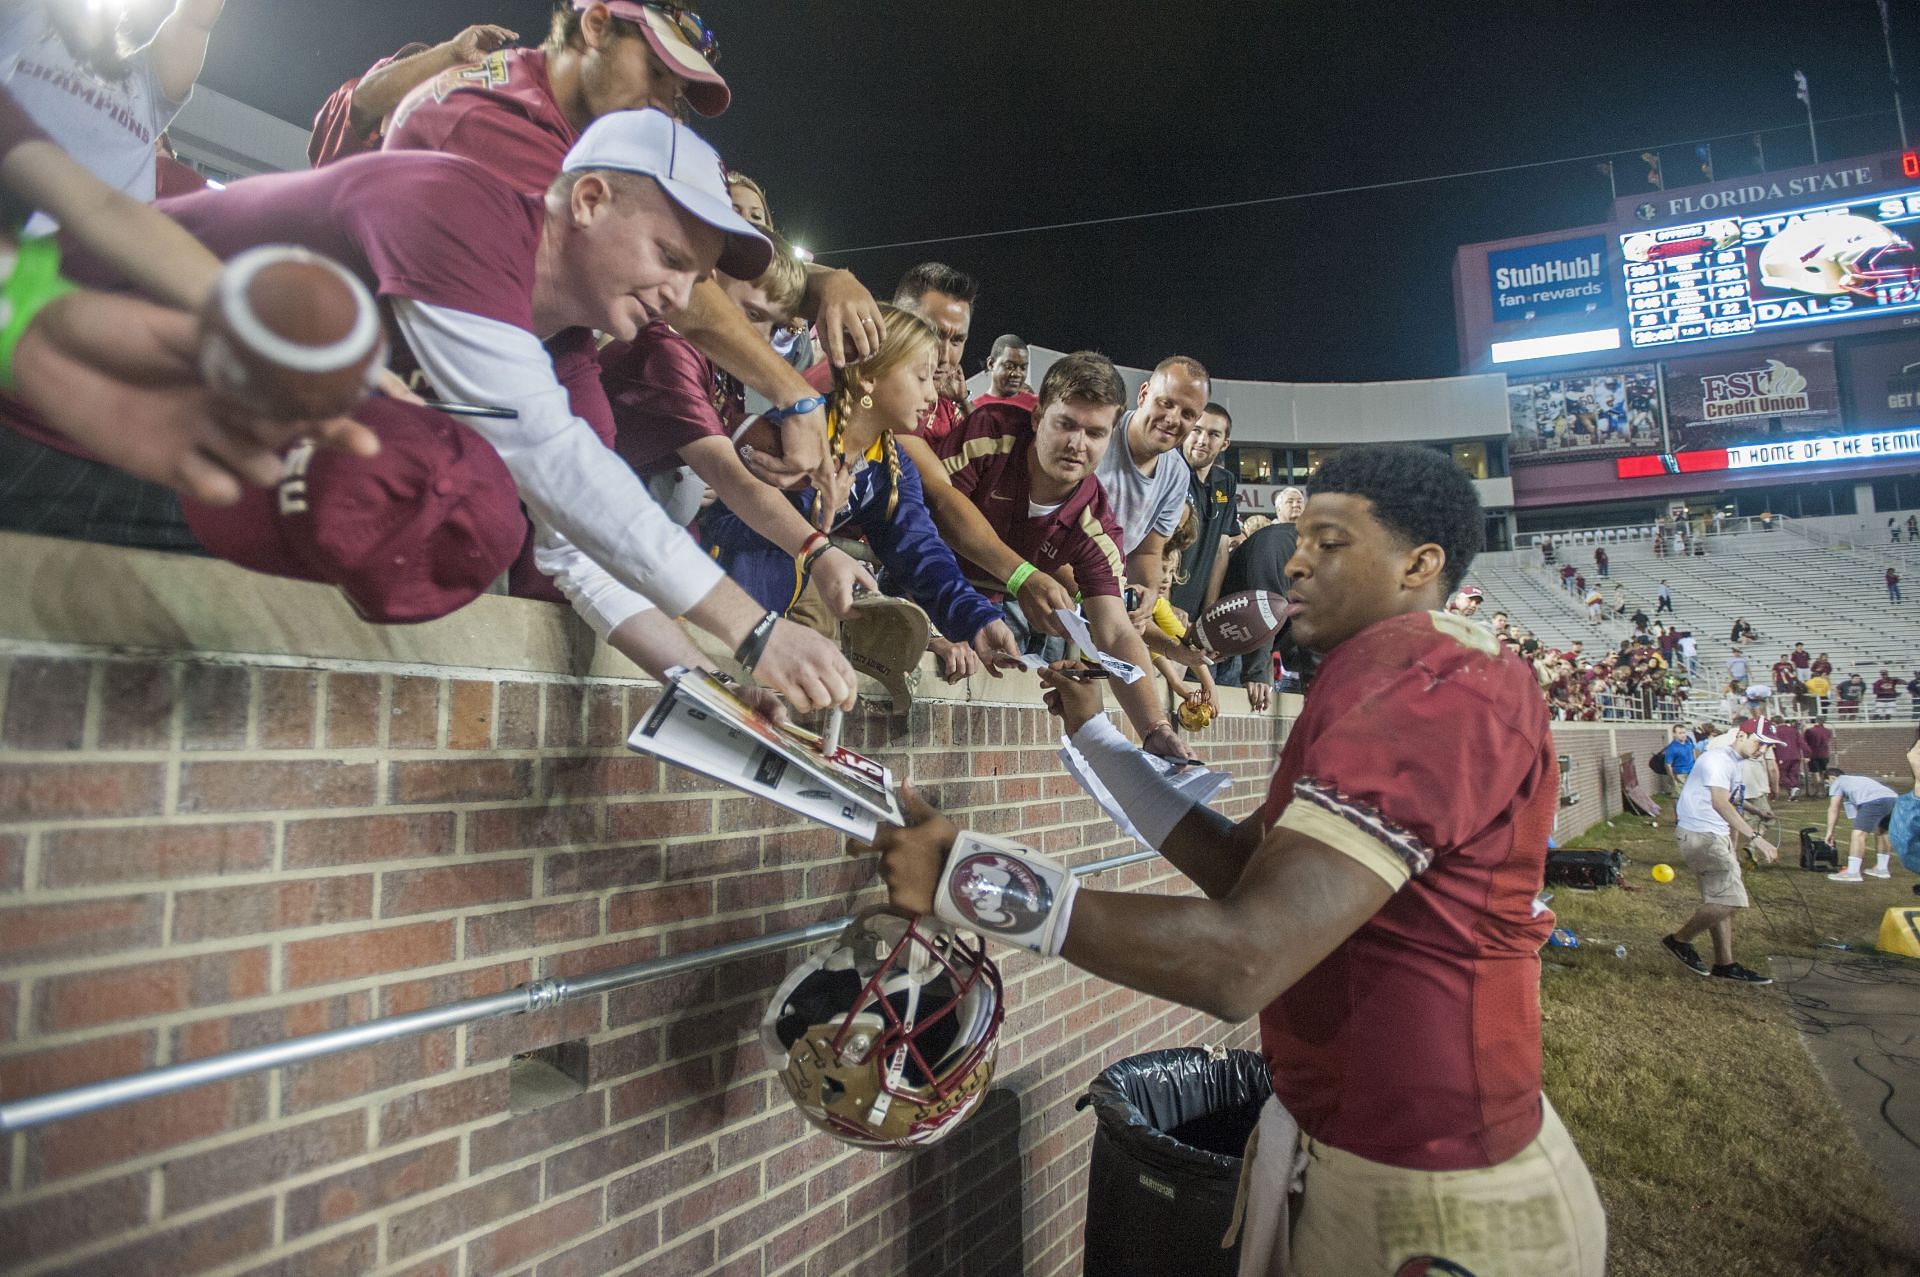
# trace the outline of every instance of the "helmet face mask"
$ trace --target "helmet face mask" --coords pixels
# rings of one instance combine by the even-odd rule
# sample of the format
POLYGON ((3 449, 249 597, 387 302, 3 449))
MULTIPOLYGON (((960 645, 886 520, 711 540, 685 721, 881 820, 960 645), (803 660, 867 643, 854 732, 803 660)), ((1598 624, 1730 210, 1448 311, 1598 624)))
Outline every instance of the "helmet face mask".
POLYGON ((762 1045, 788 1093, 811 1123, 846 1143, 875 1149, 918 1148, 943 1138, 977 1107, 993 1077, 1003 1006, 1001 979, 979 936, 963 936, 930 917, 906 917, 878 907, 859 914, 838 939, 819 949, 789 975, 774 996, 762 1021, 762 1045))

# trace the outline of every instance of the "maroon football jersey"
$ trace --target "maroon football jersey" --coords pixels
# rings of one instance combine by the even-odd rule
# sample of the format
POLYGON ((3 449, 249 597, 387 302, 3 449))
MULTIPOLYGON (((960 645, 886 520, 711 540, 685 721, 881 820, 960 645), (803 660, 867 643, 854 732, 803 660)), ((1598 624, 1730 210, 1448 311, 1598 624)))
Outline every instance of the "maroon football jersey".
POLYGON ((1334 847, 1401 886, 1379 911, 1261 1014, 1263 1047, 1277 1096, 1310 1136, 1369 1160, 1422 1172, 1483 1168, 1508 1160, 1535 1138, 1541 1122, 1540 949, 1554 925, 1551 912, 1534 910, 1558 798, 1557 768, 1546 706, 1530 669, 1471 621, 1423 611, 1378 621, 1327 654, 1283 751, 1262 816, 1334 847))

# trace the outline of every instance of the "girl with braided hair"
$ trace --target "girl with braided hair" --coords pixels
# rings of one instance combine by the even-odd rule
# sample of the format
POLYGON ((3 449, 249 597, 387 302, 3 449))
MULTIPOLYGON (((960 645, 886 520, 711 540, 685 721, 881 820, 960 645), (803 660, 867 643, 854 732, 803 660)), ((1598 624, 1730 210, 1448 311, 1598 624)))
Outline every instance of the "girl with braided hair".
MULTIPOLYGON (((828 396, 830 490, 809 487, 786 496, 823 533, 844 538, 866 538, 884 570, 884 586, 922 606, 940 635, 963 648, 969 646, 996 676, 996 663, 1019 663, 1019 647, 996 606, 967 583, 953 552, 939 535, 927 510, 918 470, 902 460, 894 434, 913 430, 919 414, 935 400, 934 374, 938 334, 928 321, 899 307, 881 305, 884 321, 877 350, 868 358, 839 368, 828 396)), ((785 614, 802 598, 814 563, 830 544, 823 535, 797 559, 764 539, 723 505, 710 515, 705 534, 721 567, 765 607, 785 614)), ((740 438, 744 449, 773 446, 773 424, 762 418, 749 424, 740 438)))

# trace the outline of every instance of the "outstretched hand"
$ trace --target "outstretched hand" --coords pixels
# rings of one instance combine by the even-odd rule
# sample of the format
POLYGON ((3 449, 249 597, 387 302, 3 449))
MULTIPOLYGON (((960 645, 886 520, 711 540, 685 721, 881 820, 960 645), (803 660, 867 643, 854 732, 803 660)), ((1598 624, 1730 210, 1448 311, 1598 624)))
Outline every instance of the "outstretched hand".
POLYGON ((957 825, 924 800, 910 783, 901 785, 900 802, 908 823, 904 826, 882 826, 871 845, 850 841, 847 854, 857 856, 878 852, 881 858, 880 874, 895 908, 922 915, 934 912, 934 899, 947 858, 959 833, 957 825))
POLYGON ((492 51, 506 46, 518 39, 518 33, 502 26, 491 24, 477 24, 466 28, 450 40, 448 44, 454 58, 461 64, 476 62, 492 51))
POLYGON ((1104 680, 1086 677, 1087 666, 1075 661, 1061 661, 1035 672, 1047 690, 1042 697, 1047 710, 1061 719, 1063 733, 1072 737, 1086 722, 1105 713, 1103 686, 1104 680))
POLYGON ((208 504, 229 505, 240 499, 243 484, 270 486, 283 476, 282 452, 303 438, 360 456, 378 452, 378 439, 365 427, 344 417, 324 422, 274 421, 240 413, 205 387, 199 370, 197 325, 193 316, 130 297, 79 291, 52 303, 36 318, 16 349, 14 370, 18 394, 54 427, 105 463, 208 504))

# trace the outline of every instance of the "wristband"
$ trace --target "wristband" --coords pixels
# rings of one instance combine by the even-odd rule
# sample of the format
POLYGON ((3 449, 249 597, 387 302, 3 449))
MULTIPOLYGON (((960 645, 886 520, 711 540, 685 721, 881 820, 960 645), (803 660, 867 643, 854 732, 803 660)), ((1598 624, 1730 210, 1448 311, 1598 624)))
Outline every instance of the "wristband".
POLYGON ((1101 714, 1088 720, 1069 738, 1145 843, 1160 850, 1175 827, 1197 803, 1195 796, 1175 784, 1149 761, 1144 751, 1130 744, 1108 718, 1101 714))
POLYGON ((1024 585, 1038 570, 1034 564, 1030 562, 1023 561, 1006 580, 1006 587, 1009 595, 1016 595, 1024 585))
POLYGON ((935 913, 942 921, 1048 957, 1057 956, 1064 944, 1078 882, 1067 866, 1011 841, 964 830, 959 833, 950 852, 935 897, 935 913))
POLYGON ((784 409, 771 408, 760 414, 763 419, 776 422, 791 417, 804 415, 825 407, 828 400, 822 396, 814 396, 798 400, 784 409))
POLYGON ((779 614, 769 609, 734 653, 735 661, 750 675, 761 658, 771 634, 780 618, 779 614))
POLYGON ((803 562, 810 561, 819 547, 829 542, 827 534, 815 529, 804 541, 795 557, 803 562))
POLYGON ((38 313, 53 301, 78 289, 59 275, 60 251, 53 238, 24 239, 18 246, 12 272, 0 289, 0 389, 14 390, 13 361, 17 346, 38 313))
POLYGON ((800 568, 803 575, 810 574, 816 563, 826 553, 836 548, 830 541, 825 541, 813 549, 800 561, 800 568))

